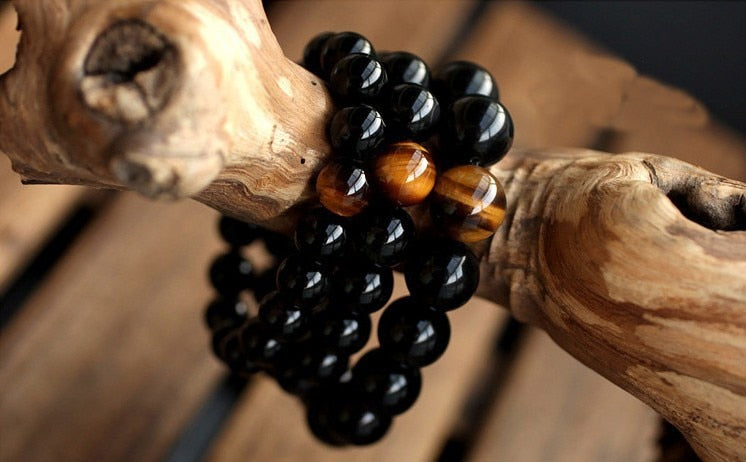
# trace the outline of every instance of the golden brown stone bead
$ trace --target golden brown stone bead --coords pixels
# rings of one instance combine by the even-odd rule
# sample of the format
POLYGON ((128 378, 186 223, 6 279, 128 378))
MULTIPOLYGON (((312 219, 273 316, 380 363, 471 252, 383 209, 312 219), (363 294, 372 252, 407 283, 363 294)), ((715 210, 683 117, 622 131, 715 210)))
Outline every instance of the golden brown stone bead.
POLYGON ((323 168, 316 179, 316 190, 319 195, 321 204, 330 211, 338 215, 347 217, 355 215, 363 210, 368 205, 369 186, 365 173, 360 167, 335 163, 330 163, 323 168))
POLYGON ((489 171, 484 168, 472 165, 465 165, 452 168, 442 174, 439 178, 434 188, 431 200, 431 211, 435 224, 439 226, 452 238, 465 243, 476 242, 487 238, 495 232, 503 220, 506 208, 506 196, 500 183, 489 171))
POLYGON ((419 144, 409 141, 394 143, 376 158, 373 168, 374 177, 381 193, 391 201, 402 206, 415 205, 425 200, 435 185, 436 177, 436 170, 432 158, 427 150, 419 144))

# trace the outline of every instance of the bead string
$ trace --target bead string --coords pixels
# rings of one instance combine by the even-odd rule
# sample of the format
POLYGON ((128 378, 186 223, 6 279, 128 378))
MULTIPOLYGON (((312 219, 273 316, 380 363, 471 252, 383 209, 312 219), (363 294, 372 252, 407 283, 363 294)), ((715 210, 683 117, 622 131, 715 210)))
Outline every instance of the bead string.
POLYGON ((448 64, 432 79, 428 66, 419 57, 407 52, 376 53, 371 43, 358 33, 323 33, 314 38, 305 48, 303 65, 326 82, 339 108, 328 127, 334 160, 321 170, 315 183, 321 205, 309 211, 297 224, 292 251, 286 241, 253 225, 225 217, 220 220, 220 233, 232 249, 215 260, 210 269, 211 282, 220 296, 207 308, 206 319, 212 332, 214 352, 236 373, 246 376, 262 370, 274 378, 283 389, 300 397, 306 405, 309 428, 318 439, 332 445, 362 445, 376 442, 388 431, 393 417, 409 409, 417 399, 422 383, 420 368, 433 363, 444 353, 450 337, 450 326, 446 312, 464 305, 476 290, 479 280, 479 261, 465 244, 490 238, 503 219, 507 200, 500 184, 486 168, 504 156, 513 142, 513 125, 509 113, 498 100, 498 88, 491 74, 476 64, 461 61, 448 64), (239 249, 259 238, 277 242, 274 254, 282 262, 276 270, 274 291, 267 288, 274 269, 257 277, 239 249), (350 370, 350 358, 367 344, 373 325, 369 315, 385 307, 393 291, 393 267, 403 268, 410 295, 388 304, 377 325, 378 346, 364 354, 350 370), (427 202, 436 233, 419 233, 406 208, 427 202), (246 304, 240 301, 239 292, 252 288, 259 305, 257 316, 247 316, 246 304))

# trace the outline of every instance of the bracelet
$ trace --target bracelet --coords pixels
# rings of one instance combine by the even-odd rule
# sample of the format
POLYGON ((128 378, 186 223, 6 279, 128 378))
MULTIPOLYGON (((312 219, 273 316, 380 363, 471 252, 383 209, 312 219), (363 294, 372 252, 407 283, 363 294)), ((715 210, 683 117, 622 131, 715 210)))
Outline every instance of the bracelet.
POLYGON ((333 150, 333 161, 322 168, 315 183, 320 205, 310 210, 298 223, 292 240, 229 217, 221 217, 218 228, 230 251, 216 258, 209 269, 211 283, 220 296, 209 305, 204 316, 212 334, 213 351, 235 373, 246 377, 261 370, 273 377, 283 389, 301 398, 306 406, 308 426, 318 439, 333 446, 370 444, 385 436, 393 417, 412 407, 422 386, 420 369, 436 361, 444 352, 451 336, 447 312, 465 304, 475 292, 479 281, 479 261, 466 245, 491 237, 503 220, 507 203, 502 186, 486 168, 505 156, 513 141, 513 122, 500 100, 494 78, 479 65, 462 61, 449 63, 432 78, 428 66, 419 57, 407 52, 376 53, 370 41, 354 32, 326 33, 313 37, 304 51, 303 66, 325 81, 339 108, 329 124, 329 140, 333 150), (370 314, 383 308, 392 296, 394 267, 403 269, 410 295, 389 303, 376 326, 379 346, 367 352, 350 368, 350 357, 367 345, 372 329, 370 314), (241 248, 261 239, 280 265, 256 276, 253 265, 241 254, 241 248), (405 206, 420 210, 429 206, 432 232, 418 231, 405 206), (253 289, 259 312, 252 317, 240 293, 253 289))

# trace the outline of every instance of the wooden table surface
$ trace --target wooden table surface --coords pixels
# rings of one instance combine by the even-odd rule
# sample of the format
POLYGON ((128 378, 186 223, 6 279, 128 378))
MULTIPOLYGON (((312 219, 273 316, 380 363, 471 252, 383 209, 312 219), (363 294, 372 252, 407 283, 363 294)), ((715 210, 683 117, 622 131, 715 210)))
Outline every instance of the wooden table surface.
MULTIPOLYGON (((217 213, 195 202, 153 203, 129 193, 101 192, 66 186, 21 186, 4 155, 0 160, 0 462, 21 461, 336 461, 652 461, 664 458, 657 445, 659 418, 649 408, 571 358, 537 330, 515 326, 505 309, 477 299, 452 314, 452 343, 442 359, 423 371, 423 392, 415 407, 397 420, 384 441, 369 448, 332 449, 315 442, 306 429, 300 404, 262 377, 243 383, 227 380, 227 374, 211 356, 201 311, 212 296, 205 275, 206 264, 222 248, 214 226, 217 213)), ((639 74, 632 68, 526 3, 399 1, 395 2, 273 2, 267 14, 287 56, 297 60, 306 41, 320 30, 355 30, 369 37, 379 50, 409 49, 434 64, 458 58, 473 59, 494 72, 517 127, 516 145, 523 147, 562 146, 590 147, 617 152, 639 150, 674 156, 736 179, 746 180, 745 140, 710 121, 704 108, 685 94, 639 74)), ((13 11, 6 7, 0 15, 0 71, 11 65, 15 40, 13 11)), ((269 258, 258 245, 249 250, 255 260, 269 258)))

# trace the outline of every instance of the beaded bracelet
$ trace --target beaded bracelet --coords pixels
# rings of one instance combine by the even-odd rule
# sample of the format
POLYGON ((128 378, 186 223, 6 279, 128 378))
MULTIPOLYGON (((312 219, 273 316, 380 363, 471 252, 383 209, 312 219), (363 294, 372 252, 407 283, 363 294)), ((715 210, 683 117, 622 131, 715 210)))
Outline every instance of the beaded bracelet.
POLYGON ((411 408, 419 394, 422 380, 419 369, 433 363, 444 353, 451 334, 446 312, 464 305, 476 290, 479 280, 479 261, 466 244, 484 240, 494 233, 505 215, 506 199, 501 185, 486 168, 503 157, 513 142, 513 124, 509 113, 498 100, 498 88, 492 76, 479 65, 463 61, 447 64, 432 80, 428 66, 418 57, 407 52, 376 53, 371 43, 356 32, 326 33, 316 36, 305 49, 302 65, 325 81, 339 108, 328 125, 334 160, 320 171, 315 184, 321 205, 311 210, 298 222, 292 246, 288 239, 225 216, 220 219, 220 233, 231 249, 212 263, 209 279, 220 296, 207 307, 206 320, 212 332, 214 353, 236 373, 246 376, 262 370, 274 378, 283 389, 300 397, 306 406, 308 425, 317 438, 330 445, 371 444, 387 432, 393 417, 411 408), (393 293, 393 267, 402 267, 410 295, 388 304, 377 325, 378 347, 364 354, 350 370, 350 358, 367 344, 372 328, 370 314, 384 308, 393 293), (262 238, 280 265, 256 277, 240 248, 262 238), (406 208, 428 202, 434 231, 429 234, 417 230, 406 208), (252 288, 259 303, 258 315, 252 316, 238 294, 252 288))

